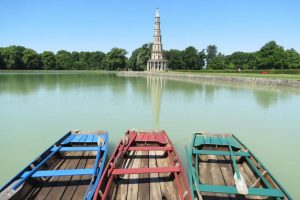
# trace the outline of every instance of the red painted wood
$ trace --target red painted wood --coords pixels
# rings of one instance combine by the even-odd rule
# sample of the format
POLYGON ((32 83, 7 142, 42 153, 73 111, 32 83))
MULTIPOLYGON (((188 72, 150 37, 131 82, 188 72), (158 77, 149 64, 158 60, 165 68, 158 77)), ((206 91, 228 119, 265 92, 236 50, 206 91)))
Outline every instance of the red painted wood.
POLYGON ((168 151, 172 150, 172 147, 170 146, 165 146, 161 147, 157 146, 141 146, 137 147, 129 147, 128 150, 131 151, 160 151, 158 150, 164 151, 168 151))
POLYGON ((181 169, 178 167, 158 167, 156 168, 139 168, 121 169, 114 169, 112 172, 113 175, 132 174, 136 174, 153 173, 171 173, 180 172, 181 169))

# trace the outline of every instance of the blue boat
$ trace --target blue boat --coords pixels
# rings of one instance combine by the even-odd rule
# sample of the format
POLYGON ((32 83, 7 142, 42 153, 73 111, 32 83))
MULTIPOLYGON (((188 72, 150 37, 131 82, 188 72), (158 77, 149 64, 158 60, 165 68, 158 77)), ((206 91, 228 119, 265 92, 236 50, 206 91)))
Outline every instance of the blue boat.
POLYGON ((0 199, 91 199, 102 174, 107 154, 108 144, 108 132, 102 131, 80 131, 70 131, 20 172, 12 179, 0 189, 0 199))

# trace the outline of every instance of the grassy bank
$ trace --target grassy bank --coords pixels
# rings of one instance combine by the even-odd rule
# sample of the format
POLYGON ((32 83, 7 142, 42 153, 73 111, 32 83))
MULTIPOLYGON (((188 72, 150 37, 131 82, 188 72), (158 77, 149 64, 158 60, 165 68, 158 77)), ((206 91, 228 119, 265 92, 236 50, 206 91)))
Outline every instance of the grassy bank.
POLYGON ((265 71, 269 74, 261 74, 261 70, 254 71, 248 72, 250 71, 243 71, 239 73, 237 73, 234 71, 225 71, 217 70, 219 71, 200 70, 194 70, 190 71, 184 70, 174 70, 171 72, 180 73, 200 74, 206 75, 204 74, 210 75, 221 76, 225 76, 244 77, 248 77, 263 78, 282 79, 287 79, 300 80, 300 70, 294 70, 293 69, 294 73, 288 73, 288 72, 288 70, 285 71, 287 73, 279 73, 284 71, 284 70, 275 71, 272 72, 267 70, 265 71))

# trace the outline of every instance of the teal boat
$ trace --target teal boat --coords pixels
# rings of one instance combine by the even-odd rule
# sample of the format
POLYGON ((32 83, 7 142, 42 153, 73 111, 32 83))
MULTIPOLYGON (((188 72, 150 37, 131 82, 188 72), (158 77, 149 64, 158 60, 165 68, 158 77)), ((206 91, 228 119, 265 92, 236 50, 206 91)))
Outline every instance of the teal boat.
POLYGON ((215 134, 195 133, 193 137, 192 145, 190 150, 186 149, 189 167, 189 182, 192 194, 194 199, 259 199, 293 199, 279 182, 245 145, 235 136, 230 134, 215 134))
POLYGON ((66 134, 20 172, 0 189, 0 200, 10 199, 46 199, 52 200, 69 199, 84 199, 88 200, 92 199, 94 193, 97 185, 101 177, 104 168, 108 146, 108 133, 104 131, 83 131, 71 131, 66 134))

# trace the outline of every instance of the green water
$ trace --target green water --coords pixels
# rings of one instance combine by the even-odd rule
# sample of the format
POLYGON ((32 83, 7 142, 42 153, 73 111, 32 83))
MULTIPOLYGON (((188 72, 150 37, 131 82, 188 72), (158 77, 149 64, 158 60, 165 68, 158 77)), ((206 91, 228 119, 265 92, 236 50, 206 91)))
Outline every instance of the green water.
POLYGON ((300 135, 299 130, 300 124, 300 91, 285 88, 248 86, 219 83, 195 82, 188 82, 155 78, 132 78, 118 77, 112 74, 97 73, 28 73, 24 74, 12 73, 0 73, 0 156, 1 160, 0 171, 0 185, 5 183, 49 146, 70 129, 105 129, 110 131, 110 146, 112 150, 125 131, 130 128, 143 129, 151 129, 160 128, 166 130, 184 160, 184 145, 189 145, 191 140, 191 133, 198 131, 206 131, 216 133, 234 133, 257 155, 293 196, 300 199, 298 181, 300 177, 298 170, 300 166, 300 135))

